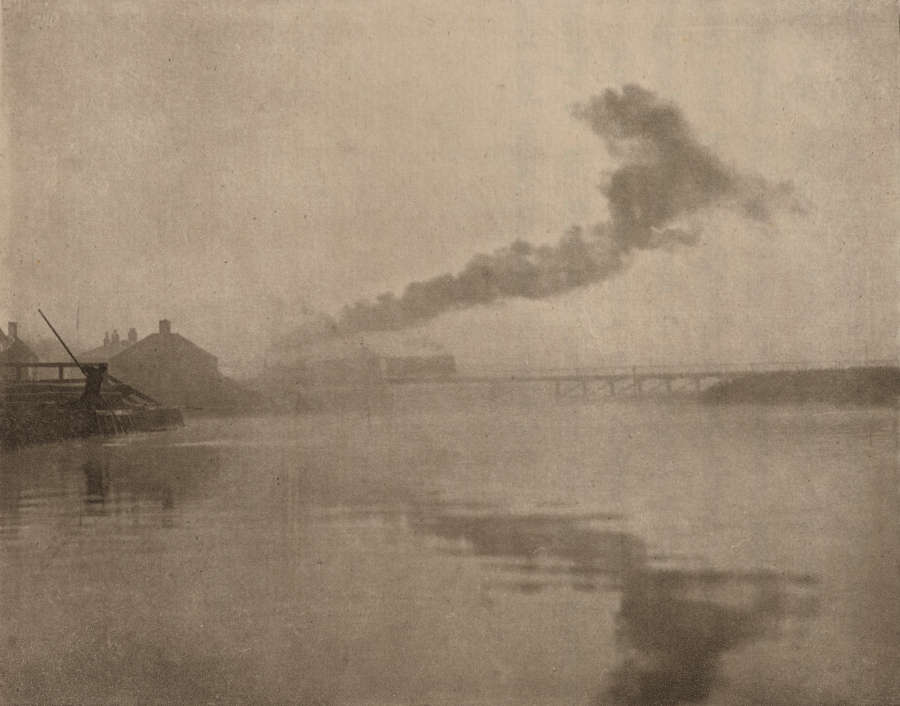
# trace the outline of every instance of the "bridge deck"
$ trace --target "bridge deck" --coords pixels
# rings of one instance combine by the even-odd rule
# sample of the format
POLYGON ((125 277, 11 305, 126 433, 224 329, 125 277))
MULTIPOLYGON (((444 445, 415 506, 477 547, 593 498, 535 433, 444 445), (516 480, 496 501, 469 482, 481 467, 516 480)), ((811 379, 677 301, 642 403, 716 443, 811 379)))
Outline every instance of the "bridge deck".
POLYGON ((865 362, 847 361, 824 363, 813 363, 806 361, 767 363, 749 363, 734 365, 652 365, 574 370, 570 369, 519 371, 498 371, 482 374, 451 375, 439 377, 400 377, 388 378, 383 381, 393 385, 446 385, 524 383, 552 383, 556 397, 565 397, 579 394, 586 397, 598 393, 598 387, 608 396, 623 394, 640 395, 645 394, 684 394, 690 391, 698 392, 710 385, 748 375, 771 372, 842 370, 857 368, 897 367, 897 360, 879 360, 865 362))
POLYGON ((483 373, 426 377, 422 376, 388 377, 387 382, 394 384, 415 384, 444 383, 451 384, 513 382, 561 382, 602 381, 633 379, 648 379, 671 380, 692 378, 730 378, 751 374, 809 370, 844 370, 852 368, 893 367, 898 365, 898 360, 876 360, 862 362, 858 361, 820 362, 798 361, 788 362, 761 362, 730 365, 644 365, 578 369, 512 370, 500 370, 483 373))

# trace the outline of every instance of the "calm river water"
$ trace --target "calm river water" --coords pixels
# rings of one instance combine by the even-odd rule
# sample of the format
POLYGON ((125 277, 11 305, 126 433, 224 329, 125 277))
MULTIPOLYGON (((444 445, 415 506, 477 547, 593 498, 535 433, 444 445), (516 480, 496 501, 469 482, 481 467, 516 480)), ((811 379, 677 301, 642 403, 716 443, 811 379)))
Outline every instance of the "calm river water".
POLYGON ((404 391, 381 411, 246 418, 194 418, 174 432, 62 443, 6 453, 0 459, 0 701, 11 703, 483 704, 899 704, 897 438, 895 411, 791 407, 724 407, 646 402, 558 403, 545 394, 520 396, 404 391))

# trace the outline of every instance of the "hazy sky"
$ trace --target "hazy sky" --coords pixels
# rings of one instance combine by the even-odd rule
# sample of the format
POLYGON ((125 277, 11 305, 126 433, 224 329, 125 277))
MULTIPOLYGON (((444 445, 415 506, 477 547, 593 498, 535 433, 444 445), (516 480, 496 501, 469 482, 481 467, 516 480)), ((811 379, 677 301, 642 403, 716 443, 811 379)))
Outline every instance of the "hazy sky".
POLYGON ((590 226, 610 216, 599 186, 617 161, 571 108, 610 88, 636 83, 679 106, 698 140, 736 171, 794 184, 807 214, 785 212, 762 224, 716 208, 693 214, 690 225, 703 231, 696 245, 636 253, 624 271, 607 281, 542 301, 514 300, 445 315, 410 336, 427 335, 469 363, 545 366, 630 361, 891 356, 896 351, 898 188, 900 184, 897 9, 894 2, 315 2, 15 2, 3 0, 4 243, 0 317, 20 319, 25 336, 45 335, 34 312, 39 305, 74 339, 77 306, 83 347, 113 328, 149 333, 161 317, 230 364, 248 358, 303 319, 303 305, 335 313, 342 305, 463 267, 476 252, 490 252, 518 238, 552 244, 571 225, 590 226))

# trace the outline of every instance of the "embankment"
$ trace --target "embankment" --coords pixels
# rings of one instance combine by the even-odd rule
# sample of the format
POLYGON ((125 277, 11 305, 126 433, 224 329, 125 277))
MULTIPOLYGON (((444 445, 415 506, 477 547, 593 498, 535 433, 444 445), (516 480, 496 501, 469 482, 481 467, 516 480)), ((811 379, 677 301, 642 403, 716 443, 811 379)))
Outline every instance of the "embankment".
POLYGON ((702 393, 703 401, 713 403, 757 403, 768 404, 813 402, 846 405, 884 406, 896 404, 900 395, 900 367, 857 367, 844 369, 768 372, 751 374, 713 385, 702 393))

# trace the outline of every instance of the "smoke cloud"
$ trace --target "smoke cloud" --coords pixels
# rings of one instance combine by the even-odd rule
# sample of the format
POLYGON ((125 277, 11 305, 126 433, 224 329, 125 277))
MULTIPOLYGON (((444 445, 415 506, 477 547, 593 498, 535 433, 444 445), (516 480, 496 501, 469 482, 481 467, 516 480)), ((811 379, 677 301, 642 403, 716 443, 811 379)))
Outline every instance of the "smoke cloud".
POLYGON ((697 140, 679 108, 637 85, 626 85, 620 92, 610 89, 573 108, 572 117, 587 124, 605 144, 609 154, 620 162, 618 167, 607 175, 601 189, 609 204, 610 220, 587 228, 572 226, 555 245, 536 246, 520 239, 490 254, 478 254, 459 272, 409 284, 399 297, 388 291, 373 301, 362 301, 344 308, 337 319, 318 317, 306 331, 297 331, 293 341, 372 331, 388 331, 418 325, 448 311, 514 297, 540 299, 602 281, 623 269, 633 251, 695 245, 701 235, 697 227, 684 227, 684 218, 704 209, 722 206, 754 221, 769 222, 773 210, 802 210, 789 183, 771 184, 759 176, 737 173, 697 140))

